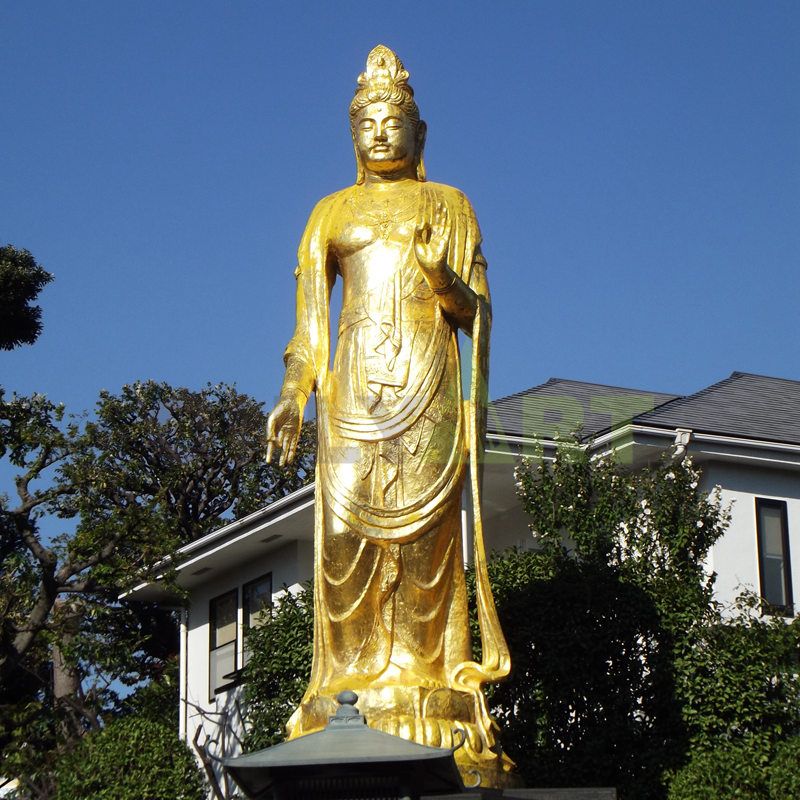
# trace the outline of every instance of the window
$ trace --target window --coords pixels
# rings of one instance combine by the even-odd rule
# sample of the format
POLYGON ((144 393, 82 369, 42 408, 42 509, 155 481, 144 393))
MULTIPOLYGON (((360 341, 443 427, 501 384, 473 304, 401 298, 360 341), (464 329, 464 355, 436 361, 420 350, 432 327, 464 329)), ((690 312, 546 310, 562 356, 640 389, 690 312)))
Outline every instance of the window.
POLYGON ((272 577, 269 573, 243 586, 243 600, 244 624, 246 628, 257 627, 263 622, 265 613, 268 614, 272 604, 272 577))
POLYGON ((759 558, 759 575, 762 598, 775 609, 788 615, 793 615, 793 603, 791 578, 787 510, 787 502, 756 498, 757 535, 759 558))
MULTIPOLYGON (((272 575, 268 573, 260 578, 248 583, 243 586, 243 619, 245 629, 254 628, 264 623, 265 615, 269 614, 272 604, 272 575)), ((246 637, 243 652, 243 664, 247 664, 250 655, 246 637)))
POLYGON ((235 589, 210 601, 210 647, 209 670, 209 688, 211 697, 231 685, 234 679, 232 674, 236 670, 238 591, 235 589))

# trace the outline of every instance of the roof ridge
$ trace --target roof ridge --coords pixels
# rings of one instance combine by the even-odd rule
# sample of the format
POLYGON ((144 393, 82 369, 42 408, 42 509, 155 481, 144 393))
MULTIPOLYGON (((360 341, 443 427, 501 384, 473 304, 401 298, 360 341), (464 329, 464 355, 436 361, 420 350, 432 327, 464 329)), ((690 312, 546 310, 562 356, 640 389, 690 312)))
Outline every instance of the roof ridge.
POLYGON ((568 378, 552 378, 551 382, 565 382, 603 388, 614 389, 625 391, 632 391, 647 394, 663 394, 677 396, 674 392, 668 392, 656 391, 648 389, 640 389, 633 387, 628 387, 616 385, 601 383, 590 381, 585 381, 568 378))
POLYGON ((742 371, 734 371, 729 378, 738 377, 748 377, 763 378, 768 380, 785 382, 795 384, 800 384, 800 379, 794 379, 775 376, 766 375, 759 373, 754 373, 742 371))
POLYGON ((635 392, 640 394, 663 395, 671 396, 674 399, 666 402, 670 402, 682 396, 672 392, 668 392, 606 384, 589 381, 585 381, 567 378, 552 377, 545 382, 506 396, 501 397, 491 401, 492 403, 496 403, 529 394, 546 386, 553 385, 560 383, 568 383, 591 387, 616 390, 626 392, 635 392))
POLYGON ((708 394, 719 387, 732 382, 740 374, 734 371, 731 375, 723 379, 701 389, 694 393, 682 396, 678 396, 671 400, 652 410, 639 415, 636 419, 645 419, 649 417, 665 410, 666 406, 679 406, 708 394))
POLYGON ((787 378, 777 378, 736 370, 727 377, 686 396, 674 400, 634 418, 635 422, 672 426, 688 425, 696 430, 708 433, 737 430, 742 437, 778 442, 797 442, 796 427, 783 425, 778 427, 763 421, 775 417, 775 403, 788 402, 792 408, 797 401, 800 382, 787 378), (709 416, 709 409, 721 409, 722 418, 709 416), (750 419, 762 419, 762 424, 749 424, 750 419), (766 411, 758 405, 763 401, 767 403, 766 411), (746 379, 756 379, 755 383, 746 379))
POLYGON ((545 382, 520 391, 491 400, 490 403, 496 403, 525 395, 533 391, 544 387, 561 379, 551 378, 545 382))

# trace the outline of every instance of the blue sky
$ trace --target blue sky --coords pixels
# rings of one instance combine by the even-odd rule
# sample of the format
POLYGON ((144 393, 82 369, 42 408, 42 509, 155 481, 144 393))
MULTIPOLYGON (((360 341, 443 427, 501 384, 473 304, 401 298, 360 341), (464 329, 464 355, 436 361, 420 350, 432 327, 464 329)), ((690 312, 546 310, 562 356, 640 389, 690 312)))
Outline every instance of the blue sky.
POLYGON ((429 178, 462 188, 472 200, 482 226, 494 303, 491 393, 496 398, 556 376, 686 394, 738 370, 800 379, 797 324, 800 287, 800 6, 795 2, 487 2, 483 3, 29 2, 5 1, 1 7, 0 240, 27 248, 57 279, 41 295, 46 330, 36 345, 0 355, 0 384, 22 393, 40 391, 78 411, 92 407, 101 388, 117 391, 125 382, 150 378, 193 387, 224 380, 270 404, 280 387, 283 347, 292 330, 295 250, 309 211, 318 198, 352 182, 355 176, 346 110, 368 50, 380 41, 396 49, 407 66, 429 134, 426 156, 429 178))

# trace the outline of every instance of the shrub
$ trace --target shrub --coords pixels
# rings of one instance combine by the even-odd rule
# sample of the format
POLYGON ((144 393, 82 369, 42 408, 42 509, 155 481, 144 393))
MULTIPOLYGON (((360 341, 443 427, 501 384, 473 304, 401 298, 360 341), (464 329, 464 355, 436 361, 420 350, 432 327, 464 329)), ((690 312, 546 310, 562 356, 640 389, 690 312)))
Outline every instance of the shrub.
POLYGON ((117 719, 101 731, 87 735, 74 750, 59 761, 57 768, 57 788, 55 800, 172 800, 204 800, 206 792, 200 770, 191 752, 170 728, 143 717, 129 716, 117 719))
POLYGON ((757 614, 759 599, 750 595, 742 595, 732 607, 733 615, 727 619, 721 618, 695 628, 676 654, 675 671, 692 750, 710 751, 720 742, 755 738, 769 742, 770 751, 800 726, 800 676, 798 672, 798 655, 800 651, 800 622, 786 623, 782 617, 761 616, 757 614))
MULTIPOLYGON (((767 790, 769 751, 764 740, 752 737, 733 742, 727 742, 710 751, 696 752, 686 766, 677 772, 670 785, 668 800, 768 800, 770 796, 767 790)), ((778 795, 774 800, 788 800, 795 795, 778 795)))
POLYGON ((777 749, 776 754, 769 771, 769 800, 787 800, 791 798, 800 798, 800 736, 796 736, 782 743, 777 749))
POLYGON ((244 671, 245 691, 246 751, 255 750, 282 742, 285 737, 285 727, 290 716, 300 703, 310 677, 313 646, 313 589, 308 583, 302 592, 295 594, 288 592, 276 603, 262 625, 250 629, 246 635, 246 643, 250 656, 244 671))

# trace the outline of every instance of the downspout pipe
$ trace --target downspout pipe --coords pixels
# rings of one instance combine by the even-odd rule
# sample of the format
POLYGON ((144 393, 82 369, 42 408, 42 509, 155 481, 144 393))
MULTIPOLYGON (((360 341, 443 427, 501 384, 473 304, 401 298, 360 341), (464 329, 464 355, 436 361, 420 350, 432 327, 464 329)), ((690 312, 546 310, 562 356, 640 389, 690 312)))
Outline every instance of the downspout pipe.
POLYGON ((188 609, 182 608, 180 612, 180 651, 179 674, 179 735, 180 739, 187 742, 188 714, 188 609))
POLYGON ((677 428, 675 431, 674 446, 675 449, 671 460, 676 461, 682 461, 685 456, 692 437, 692 429, 677 428))

